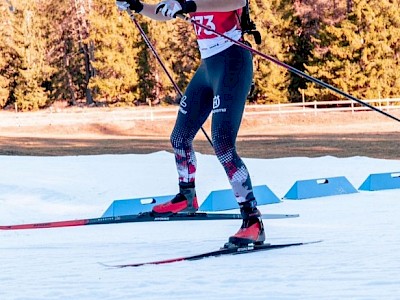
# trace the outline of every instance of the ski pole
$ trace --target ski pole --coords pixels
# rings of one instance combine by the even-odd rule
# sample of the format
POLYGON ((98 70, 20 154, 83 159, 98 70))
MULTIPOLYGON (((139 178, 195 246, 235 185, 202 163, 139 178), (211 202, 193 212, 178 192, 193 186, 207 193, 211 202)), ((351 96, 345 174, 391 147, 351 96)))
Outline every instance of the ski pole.
MULTIPOLYGON (((127 11, 128 14, 133 23, 135 24, 146 44, 152 52, 155 57, 164 71, 178 93, 182 98, 183 94, 183 93, 175 82, 165 65, 162 61, 160 57, 152 44, 144 31, 136 19, 132 11, 128 8, 127 11)), ((199 128, 201 129, 211 146, 213 148, 213 144, 210 138, 206 132, 203 127, 199 128)))
POLYGON ((289 71, 299 76, 307 79, 319 85, 337 93, 349 99, 369 108, 390 118, 399 122, 400 122, 400 119, 371 105, 335 87, 324 82, 301 71, 291 66, 284 63, 273 57, 256 50, 249 46, 244 43, 235 40, 229 37, 224 34, 218 32, 212 28, 206 25, 204 25, 194 20, 187 16, 183 15, 177 15, 177 17, 191 24, 212 32, 232 42, 237 45, 250 51, 251 52, 260 56, 263 58, 273 62, 276 64, 285 68, 289 71))

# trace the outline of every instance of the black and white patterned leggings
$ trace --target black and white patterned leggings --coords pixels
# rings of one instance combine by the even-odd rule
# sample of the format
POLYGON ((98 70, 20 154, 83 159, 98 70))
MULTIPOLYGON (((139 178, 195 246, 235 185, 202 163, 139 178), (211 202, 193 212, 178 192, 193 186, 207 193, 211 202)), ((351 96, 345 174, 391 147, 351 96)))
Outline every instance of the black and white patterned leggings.
POLYGON ((211 57, 204 59, 189 84, 180 102, 180 106, 175 126, 171 136, 171 143, 174 150, 177 168, 180 182, 195 182, 196 158, 192 144, 194 137, 208 117, 212 112, 212 140, 215 153, 226 173, 238 203, 254 199, 251 181, 248 170, 242 160, 237 154, 235 144, 243 113, 246 99, 250 89, 253 75, 252 55, 249 51, 238 46, 234 45, 211 57))

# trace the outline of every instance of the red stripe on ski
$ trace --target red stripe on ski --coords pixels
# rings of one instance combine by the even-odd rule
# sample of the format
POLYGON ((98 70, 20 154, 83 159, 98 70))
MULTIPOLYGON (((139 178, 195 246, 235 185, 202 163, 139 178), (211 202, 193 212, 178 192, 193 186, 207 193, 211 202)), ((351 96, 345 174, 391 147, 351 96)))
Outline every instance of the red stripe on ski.
POLYGON ((0 230, 10 230, 31 229, 48 228, 65 227, 78 226, 87 225, 89 221, 88 219, 80 219, 82 220, 77 220, 59 221, 55 222, 39 223, 24 224, 14 225, 0 226, 0 230))
POLYGON ((138 267, 146 265, 156 265, 167 264, 182 261, 184 261, 188 259, 185 257, 179 257, 181 258, 176 258, 164 260, 150 262, 138 263, 129 264, 112 266, 107 266, 110 267, 122 268, 131 267, 138 267))

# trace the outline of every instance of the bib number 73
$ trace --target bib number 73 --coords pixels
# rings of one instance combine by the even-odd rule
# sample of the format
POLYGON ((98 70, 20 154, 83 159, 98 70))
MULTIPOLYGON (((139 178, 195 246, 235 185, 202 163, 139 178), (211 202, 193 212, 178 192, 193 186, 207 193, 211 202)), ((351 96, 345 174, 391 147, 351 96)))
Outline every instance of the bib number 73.
MULTIPOLYGON (((193 19, 196 22, 206 26, 213 30, 217 29, 216 28, 216 26, 214 22, 213 21, 214 16, 212 15, 206 15, 204 16, 194 16, 193 19)), ((197 36, 201 36, 203 34, 208 35, 212 35, 215 33, 214 32, 207 30, 195 24, 194 25, 197 36)))

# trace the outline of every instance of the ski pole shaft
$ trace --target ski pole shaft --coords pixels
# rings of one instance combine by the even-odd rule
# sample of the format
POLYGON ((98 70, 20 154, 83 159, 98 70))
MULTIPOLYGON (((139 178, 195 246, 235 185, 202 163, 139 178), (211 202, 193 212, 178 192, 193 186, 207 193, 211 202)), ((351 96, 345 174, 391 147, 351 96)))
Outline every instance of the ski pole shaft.
MULTIPOLYGON (((127 12, 130 18, 137 28, 149 49, 150 49, 162 68, 172 84, 177 92, 181 97, 184 95, 172 77, 170 73, 163 62, 152 44, 144 31, 136 19, 133 13, 130 9, 127 9, 127 12)), ((203 127, 199 128, 201 129, 209 143, 213 148, 213 144, 210 138, 206 132, 203 127)))
POLYGON ((229 37, 224 34, 218 32, 212 28, 206 25, 200 23, 194 20, 189 17, 182 15, 177 15, 177 17, 191 24, 202 28, 212 32, 230 41, 239 46, 248 50, 253 53, 258 55, 265 59, 269 60, 295 74, 328 89, 337 93, 347 98, 373 110, 386 116, 396 121, 400 122, 400 119, 365 102, 335 87, 324 82, 301 71, 285 63, 284 63, 273 57, 263 53, 239 41, 237 41, 229 37))

